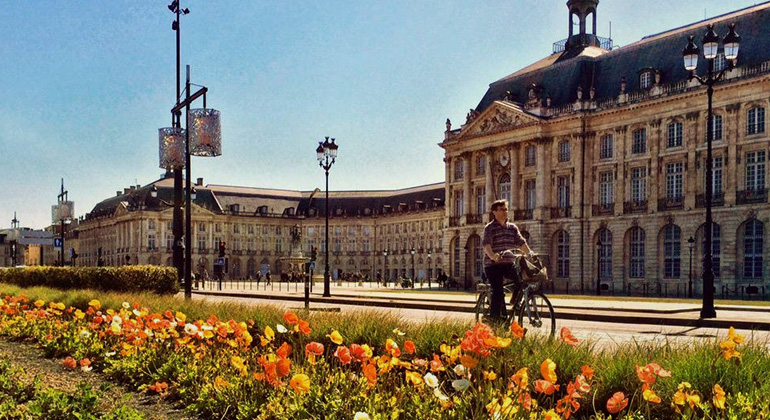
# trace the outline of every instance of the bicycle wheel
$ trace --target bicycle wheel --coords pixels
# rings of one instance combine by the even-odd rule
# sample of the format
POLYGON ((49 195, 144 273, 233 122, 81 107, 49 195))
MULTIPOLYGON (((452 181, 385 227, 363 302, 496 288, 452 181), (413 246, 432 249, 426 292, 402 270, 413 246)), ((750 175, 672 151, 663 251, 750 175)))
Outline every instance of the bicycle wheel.
POLYGON ((487 291, 479 292, 475 308, 475 316, 476 322, 482 322, 483 317, 487 316, 489 312, 490 299, 490 295, 487 291))
POLYGON ((523 302, 519 309, 517 318, 519 325, 531 332, 540 332, 554 337, 556 329, 556 320, 554 311, 552 305, 546 296, 539 292, 528 294, 527 303, 523 302))

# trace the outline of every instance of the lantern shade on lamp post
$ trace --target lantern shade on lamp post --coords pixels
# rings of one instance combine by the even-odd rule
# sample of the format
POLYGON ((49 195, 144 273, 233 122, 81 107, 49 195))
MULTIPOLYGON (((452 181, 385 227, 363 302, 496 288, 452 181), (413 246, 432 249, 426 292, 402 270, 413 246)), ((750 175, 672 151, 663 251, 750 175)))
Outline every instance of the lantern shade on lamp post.
POLYGON ((326 187, 325 214, 325 241, 326 245, 325 250, 324 289, 323 297, 331 297, 330 290, 329 253, 329 186, 328 182, 330 169, 336 160, 338 147, 335 143, 335 138, 330 139, 327 135, 324 142, 320 142, 316 150, 319 166, 324 169, 325 173, 326 187))
POLYGON ((713 175, 712 143, 713 139, 713 113, 712 108, 713 86, 724 77, 726 73, 734 68, 740 43, 740 37, 735 31, 735 25, 730 23, 728 32, 723 41, 725 58, 727 65, 716 73, 714 69, 714 60, 717 56, 719 44, 719 38, 713 29, 713 25, 709 24, 702 40, 704 57, 707 61, 707 73, 703 78, 695 73, 697 69, 699 50, 694 41, 694 37, 690 36, 687 44, 682 52, 685 70, 689 72, 688 80, 696 80, 707 87, 707 149, 705 179, 705 200, 704 253, 702 282, 703 286, 703 301, 700 318, 715 318, 716 314, 714 306, 714 279, 712 246, 713 239, 712 235, 713 225, 712 215, 713 175))

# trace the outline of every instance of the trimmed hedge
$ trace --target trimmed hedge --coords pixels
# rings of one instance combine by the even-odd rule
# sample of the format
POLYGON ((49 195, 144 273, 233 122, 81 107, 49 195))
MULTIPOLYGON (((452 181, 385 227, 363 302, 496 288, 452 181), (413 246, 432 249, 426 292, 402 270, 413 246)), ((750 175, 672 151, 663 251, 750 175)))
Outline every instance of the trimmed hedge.
POLYGON ((65 267, 43 266, 21 267, 0 269, 0 282, 16 285, 22 287, 46 286, 61 289, 94 289, 107 291, 134 292, 150 291, 161 294, 171 294, 179 292, 179 283, 176 269, 172 267, 148 265, 139 266, 101 267, 65 267))

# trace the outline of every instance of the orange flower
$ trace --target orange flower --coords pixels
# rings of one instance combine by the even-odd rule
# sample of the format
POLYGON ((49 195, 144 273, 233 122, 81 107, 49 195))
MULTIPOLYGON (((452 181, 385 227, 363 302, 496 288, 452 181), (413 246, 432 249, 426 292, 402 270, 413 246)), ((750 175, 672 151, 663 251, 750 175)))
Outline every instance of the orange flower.
POLYGON ((542 376, 544 379, 552 383, 557 383, 557 377, 555 373, 556 365, 551 359, 547 359, 541 364, 541 368, 540 366, 542 376))
POLYGON ((744 339, 744 336, 740 334, 736 334, 734 328, 730 326, 728 333, 728 340, 732 340, 735 344, 739 344, 743 343, 744 339))
POLYGON ((636 366, 637 376, 642 382, 651 386, 656 382, 657 377, 670 377, 671 373, 663 369, 655 362, 652 362, 643 367, 636 366))
POLYGON ((343 346, 338 346, 334 354, 335 358, 336 356, 340 362, 345 365, 350 364, 352 360, 351 352, 350 351, 347 347, 343 346))
POLYGON ((323 344, 316 342, 312 342, 306 345, 306 355, 312 355, 319 356, 323 355, 324 351, 324 347, 323 344))
POLYGON ((350 345, 349 349, 352 356, 356 361, 361 362, 367 359, 368 357, 366 353, 366 349, 362 346, 358 344, 354 343, 350 345))
POLYGON ((478 364, 478 360, 473 357, 469 355, 464 355, 460 357, 460 361, 462 365, 466 367, 467 369, 471 369, 475 368, 478 364))
POLYGON ((529 383, 528 368, 525 367, 520 369, 510 378, 519 389, 523 389, 527 388, 529 383))
POLYGON ((578 341, 567 327, 562 327, 560 331, 560 337, 563 342, 571 346, 576 346, 578 345, 578 341))
POLYGON ((615 414, 623 410, 628 404, 628 400, 622 392, 617 392, 607 401, 606 406, 607 410, 612 414, 615 414))
POLYGON ((445 369, 438 355, 434 354, 432 359, 429 363, 431 371, 434 372, 444 371, 445 369))
POLYGON ((289 385, 293 390, 297 393, 307 392, 310 387, 310 381, 308 376, 304 374, 295 374, 292 378, 289 385))
POLYGON ((367 379, 368 385, 370 388, 374 387, 377 381, 377 371, 376 367, 374 363, 369 362, 364 365, 362 369, 364 375, 367 379))
POLYGON ((165 382, 160 382, 156 381, 153 385, 150 385, 148 389, 153 392, 160 394, 165 394, 169 385, 165 382))
POLYGON ((414 344, 411 340, 408 340, 404 342, 404 350, 409 354, 413 354, 416 352, 416 348, 414 344))
POLYGON ((574 385, 577 390, 584 393, 590 391, 590 386, 587 381, 584 375, 578 375, 575 380, 574 385))
POLYGON ((587 365, 583 365, 581 368, 582 375, 588 380, 591 380, 594 374, 594 370, 590 367, 587 365))
POLYGON ((293 325, 298 323, 300 319, 299 318, 295 313, 291 312, 286 312, 284 315, 284 321, 289 324, 293 325))
POLYGON ((526 330, 519 325, 517 321, 513 321, 510 328, 512 336, 518 339, 523 339, 526 333, 526 330))
POLYGON ((547 380, 534 380, 534 388, 536 392, 541 393, 548 395, 552 395, 556 391, 559 389, 559 385, 555 385, 547 380))
POLYGON ((397 343, 391 339, 387 339, 386 342, 385 348, 386 352, 392 356, 393 357, 399 357, 401 353, 397 343))
POLYGON ((281 346, 276 350, 276 353, 279 357, 284 358, 288 357, 292 350, 292 347, 287 342, 283 342, 281 346))
POLYGON ((712 389, 713 396, 712 399, 713 404, 717 409, 724 410, 725 408, 725 393, 721 386, 716 383, 712 389))
POLYGON ((70 357, 67 357, 61 362, 64 367, 70 369, 75 369, 77 366, 77 362, 74 358, 70 357))
POLYGON ((286 358, 280 358, 276 363, 276 373, 277 377, 282 378, 286 376, 290 373, 291 361, 286 358))
POLYGON ((741 354, 735 348, 736 342, 732 340, 728 340, 721 342, 720 347, 722 349, 722 353, 723 357, 727 360, 734 358, 741 359, 741 354))
POLYGON ((309 335, 312 331, 309 326, 308 322, 303 320, 299 320, 297 327, 298 331, 305 335, 309 335))

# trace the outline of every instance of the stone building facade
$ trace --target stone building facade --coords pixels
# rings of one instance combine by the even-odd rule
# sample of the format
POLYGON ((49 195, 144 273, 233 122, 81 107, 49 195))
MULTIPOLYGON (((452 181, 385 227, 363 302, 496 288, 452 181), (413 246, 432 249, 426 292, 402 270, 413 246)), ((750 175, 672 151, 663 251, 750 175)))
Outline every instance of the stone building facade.
MULTIPOLYGON (((482 269, 480 239, 492 200, 509 199, 511 214, 535 250, 548 254, 555 291, 572 293, 600 291, 622 294, 687 295, 691 287, 695 296, 702 293, 701 276, 704 241, 707 128, 707 91, 683 67, 682 50, 692 34, 698 44, 711 23, 722 39, 732 22, 743 36, 736 65, 714 86, 713 101, 713 238, 716 293, 737 294, 746 291, 770 294, 770 251, 763 231, 770 226, 770 211, 766 184, 769 131, 764 121, 770 99, 770 51, 765 40, 770 38, 770 4, 758 5, 648 37, 625 47, 613 49, 610 40, 587 32, 586 18, 595 17, 598 0, 569 0, 570 21, 580 21, 581 32, 555 44, 552 55, 491 84, 478 106, 470 111, 460 129, 453 129, 449 119, 441 147, 445 150, 447 230, 444 234, 448 274, 469 283, 480 281, 482 269)), ((714 64, 716 72, 727 67, 721 47, 714 64)), ((706 74, 708 62, 700 56, 697 74, 706 74)))
MULTIPOLYGON (((330 266, 335 280, 343 273, 357 274, 372 279, 382 276, 392 282, 400 276, 425 280, 437 278, 443 265, 444 185, 440 183, 392 191, 349 191, 329 193, 329 216, 330 266)), ((214 185, 204 186, 199 178, 192 210, 193 246, 193 270, 197 273, 212 273, 220 242, 225 242, 228 271, 225 277, 233 279, 256 278, 257 272, 279 274, 283 273, 281 258, 290 256, 290 231, 297 224, 301 229, 304 256, 309 256, 313 247, 317 249, 317 268, 325 265, 325 225, 326 203, 324 193, 214 185)), ((140 264, 172 265, 172 222, 173 178, 165 178, 145 186, 132 186, 101 202, 80 221, 78 228, 79 266, 140 264), (150 194, 154 185, 158 197, 150 194)))

